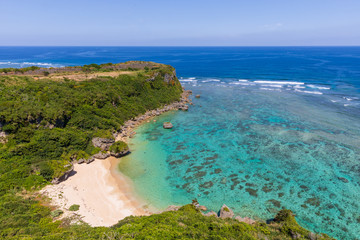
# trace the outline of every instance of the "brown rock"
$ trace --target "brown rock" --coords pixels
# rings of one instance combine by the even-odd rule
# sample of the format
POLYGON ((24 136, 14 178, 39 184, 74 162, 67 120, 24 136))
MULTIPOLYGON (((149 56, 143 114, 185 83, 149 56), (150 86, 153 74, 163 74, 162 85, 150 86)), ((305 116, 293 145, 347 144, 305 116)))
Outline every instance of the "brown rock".
POLYGON ((218 217, 218 215, 213 211, 211 211, 205 214, 202 215, 209 217, 212 216, 218 217))
POLYGON ((199 98, 200 98, 200 95, 199 94, 194 97, 199 98))
POLYGON ((168 129, 174 128, 173 127, 173 125, 169 122, 164 122, 163 124, 163 128, 168 129))
POLYGON ((206 206, 199 206, 198 209, 202 211, 207 211, 207 210, 206 206))
POLYGON ((232 210, 224 204, 221 208, 220 211, 219 217, 224 219, 227 218, 233 218, 234 216, 234 214, 232 210))

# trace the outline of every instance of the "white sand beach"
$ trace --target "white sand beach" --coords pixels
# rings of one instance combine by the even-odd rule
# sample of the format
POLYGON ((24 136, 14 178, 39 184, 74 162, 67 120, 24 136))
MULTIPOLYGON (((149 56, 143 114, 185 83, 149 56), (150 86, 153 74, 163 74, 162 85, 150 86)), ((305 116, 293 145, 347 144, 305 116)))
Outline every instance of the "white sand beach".
POLYGON ((120 220, 131 215, 147 215, 147 212, 141 208, 141 204, 132 195, 132 191, 130 183, 126 178, 119 173, 115 173, 117 164, 119 160, 113 157, 110 157, 104 160, 96 160, 90 164, 74 164, 74 174, 65 181, 55 185, 49 185, 44 188, 40 192, 51 198, 51 203, 64 211, 62 218, 74 216, 81 219, 92 226, 110 226, 115 224, 120 220), (79 204, 81 209, 75 212, 66 210, 73 204, 79 204))

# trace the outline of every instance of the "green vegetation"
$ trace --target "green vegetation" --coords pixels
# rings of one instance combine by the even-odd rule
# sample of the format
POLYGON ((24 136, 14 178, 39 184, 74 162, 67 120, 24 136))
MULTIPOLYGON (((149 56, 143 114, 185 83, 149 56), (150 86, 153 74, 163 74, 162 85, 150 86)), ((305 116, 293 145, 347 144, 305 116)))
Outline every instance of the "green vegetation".
MULTIPOLYGON (((272 224, 259 223, 251 225, 234 220, 203 216, 193 205, 187 205, 175 211, 141 217, 128 217, 111 228, 101 227, 94 228, 82 223, 75 225, 69 224, 72 219, 56 220, 64 212, 44 206, 48 203, 36 194, 36 190, 47 184, 54 178, 60 176, 71 167, 71 163, 81 158, 86 158, 100 151, 90 143, 93 137, 111 137, 113 132, 118 131, 126 120, 179 99, 182 91, 181 85, 175 76, 167 84, 164 80, 165 73, 172 76, 174 69, 170 66, 154 65, 141 68, 128 66, 125 70, 136 72, 128 75, 122 74, 117 77, 99 77, 85 81, 75 81, 65 77, 61 80, 40 79, 35 80, 31 77, 12 75, 0 75, 0 131, 7 132, 7 142, 0 143, 0 239, 135 239, 266 239, 290 239, 295 235, 303 239, 309 239, 309 232, 298 225, 291 211, 281 211, 272 224)), ((104 67, 115 67, 111 63, 99 65, 93 63, 80 68, 83 72, 106 71, 104 67)), ((119 152, 129 148, 124 142, 116 142, 109 150, 119 152)), ((38 69, 36 67, 25 70, 10 69, 1 71, 24 72, 38 69)), ((79 210, 79 205, 72 205, 68 210, 75 211, 79 210)), ((330 239, 324 235, 316 239, 330 239)))
POLYGON ((55 210, 51 212, 50 215, 54 218, 59 217, 62 213, 63 215, 63 211, 61 210, 55 210))
POLYGON ((79 205, 75 204, 74 204, 69 207, 69 211, 78 211, 80 207, 79 205))
MULTIPOLYGON (((49 209, 40 205, 33 197, 20 197, 19 193, 29 193, 45 185, 71 168, 72 161, 91 156, 101 150, 94 147, 91 142, 93 137, 107 137, 119 130, 124 122, 151 109, 157 108, 179 99, 182 91, 181 85, 174 75, 171 84, 165 83, 164 78, 165 73, 171 74, 174 70, 171 66, 159 65, 160 69, 147 72, 139 69, 137 76, 123 74, 116 77, 100 77, 84 81, 76 81, 68 79, 54 81, 50 79, 35 80, 30 76, 12 75, 0 76, 0 131, 7 132, 7 140, 6 144, 0 143, 0 225, 1 239, 13 236, 32 235, 25 229, 43 229, 45 222, 58 228, 59 224, 52 223, 49 209), (146 80, 156 76, 152 81, 146 80)), ((22 70, 20 72, 39 69, 36 67, 22 70)), ((90 65, 86 68, 97 69, 96 65, 90 65)), ((41 230, 36 234, 45 234, 46 230, 41 230)))
POLYGON ((8 73, 8 72, 23 73, 25 72, 38 70, 41 68, 36 66, 30 66, 32 67, 20 68, 0 68, 0 73, 8 73))
POLYGON ((122 141, 118 141, 116 142, 111 146, 109 150, 111 151, 109 152, 118 153, 125 152, 129 150, 129 149, 128 145, 124 142, 122 141))

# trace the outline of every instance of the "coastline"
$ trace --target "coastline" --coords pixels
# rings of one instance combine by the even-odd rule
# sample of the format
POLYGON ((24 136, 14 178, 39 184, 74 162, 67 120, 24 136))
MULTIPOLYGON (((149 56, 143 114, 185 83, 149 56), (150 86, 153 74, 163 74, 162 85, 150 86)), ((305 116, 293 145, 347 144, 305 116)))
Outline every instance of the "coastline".
POLYGON ((132 197, 132 189, 130 181, 126 179, 126 177, 119 174, 116 177, 112 172, 115 163, 119 162, 114 157, 110 157, 104 160, 97 160, 92 163, 91 166, 83 164, 74 164, 74 170, 75 174, 67 179, 67 180, 56 185, 48 185, 39 192, 51 198, 51 203, 55 205, 63 211, 61 218, 70 218, 75 223, 80 220, 85 222, 92 226, 111 226, 115 224, 120 220, 131 215, 147 215, 148 213, 141 208, 141 204, 132 197), (76 204, 80 206, 79 211, 69 211, 70 205, 76 204))
MULTIPOLYGON (((121 158, 110 157, 103 159, 96 159, 90 164, 81 164, 75 163, 69 177, 64 181, 57 184, 48 185, 41 190, 40 193, 50 198, 50 204, 65 212, 58 219, 70 218, 72 223, 77 223, 82 221, 94 227, 99 226, 109 227, 128 216, 134 216, 151 215, 145 203, 135 196, 132 185, 131 180, 116 169, 121 158), (79 211, 70 211, 69 207, 74 204, 80 205, 79 211)), ((115 141, 123 141, 127 143, 129 139, 136 133, 134 129, 143 123, 150 122, 150 119, 163 113, 173 110, 181 110, 186 111, 189 107, 185 104, 192 104, 189 96, 193 92, 184 90, 179 101, 164 106, 164 107, 149 111, 142 115, 132 119, 126 122, 119 133, 114 134, 115 141)))

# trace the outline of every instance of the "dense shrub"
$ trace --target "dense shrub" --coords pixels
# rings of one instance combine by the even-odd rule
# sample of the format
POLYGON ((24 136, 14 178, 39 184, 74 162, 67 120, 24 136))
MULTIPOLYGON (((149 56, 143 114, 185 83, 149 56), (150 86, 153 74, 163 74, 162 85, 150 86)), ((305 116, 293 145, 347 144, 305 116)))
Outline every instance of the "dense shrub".
POLYGON ((114 153, 116 153, 125 152, 129 150, 129 148, 127 144, 125 142, 121 141, 118 141, 116 142, 111 146, 109 150, 114 153))
POLYGON ((74 204, 70 206, 69 209, 71 211, 78 211, 80 207, 79 205, 75 204, 74 204))

